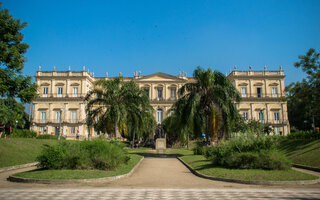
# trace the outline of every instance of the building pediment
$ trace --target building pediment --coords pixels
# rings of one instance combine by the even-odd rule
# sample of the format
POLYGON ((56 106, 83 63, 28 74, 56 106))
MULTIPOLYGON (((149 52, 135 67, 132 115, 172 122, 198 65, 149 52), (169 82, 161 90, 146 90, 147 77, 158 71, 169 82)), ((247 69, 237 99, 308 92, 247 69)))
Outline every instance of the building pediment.
POLYGON ((174 76, 160 72, 157 72, 159 73, 155 73, 147 76, 144 76, 140 78, 137 79, 140 81, 165 81, 163 82, 170 81, 168 82, 173 81, 181 81, 185 79, 175 76, 174 76))

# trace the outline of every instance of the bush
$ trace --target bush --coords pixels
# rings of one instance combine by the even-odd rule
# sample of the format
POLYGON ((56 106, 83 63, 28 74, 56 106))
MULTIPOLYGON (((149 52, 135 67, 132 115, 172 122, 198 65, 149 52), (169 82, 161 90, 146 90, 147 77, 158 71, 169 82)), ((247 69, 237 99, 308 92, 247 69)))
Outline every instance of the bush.
MULTIPOLYGON (((58 136, 54 135, 46 134, 42 134, 44 135, 38 135, 37 134, 36 139, 53 139, 57 140, 58 138, 58 136)), ((62 140, 65 140, 66 138, 62 136, 60 136, 61 141, 62 140)))
POLYGON ((229 168, 252 169, 289 169, 291 165, 290 161, 281 153, 276 149, 278 142, 279 137, 265 136, 258 136, 250 135, 242 135, 241 137, 235 138, 231 140, 222 142, 217 145, 209 148, 205 152, 206 158, 210 159, 215 165, 229 168))
POLYGON ((294 132, 290 133, 287 137, 289 139, 306 139, 313 140, 320 139, 320 131, 312 130, 308 130, 310 131, 302 131, 294 132))
POLYGON ((127 153, 124 149, 124 145, 119 142, 108 142, 105 140, 101 140, 97 139, 92 141, 68 142, 62 142, 56 145, 52 146, 46 146, 42 152, 40 156, 37 157, 40 166, 45 168, 52 169, 92 169, 109 170, 114 169, 123 164, 127 163, 130 158, 127 153))
POLYGON ((196 146, 198 147, 194 147, 193 150, 194 155, 205 155, 205 150, 203 146, 196 146))
POLYGON ((26 129, 14 129, 16 128, 12 129, 12 132, 11 137, 14 138, 35 138, 37 136, 36 132, 31 131, 26 129))

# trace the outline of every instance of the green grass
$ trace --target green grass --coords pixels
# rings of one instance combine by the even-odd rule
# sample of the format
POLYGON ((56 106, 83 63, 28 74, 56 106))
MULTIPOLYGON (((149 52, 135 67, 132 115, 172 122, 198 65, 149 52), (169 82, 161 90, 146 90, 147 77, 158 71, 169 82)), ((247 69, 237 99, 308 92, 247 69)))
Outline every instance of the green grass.
POLYGON ((213 166, 211 162, 201 155, 192 155, 188 156, 184 156, 180 158, 198 172, 204 175, 220 178, 236 179, 240 180, 261 181, 288 181, 309 180, 313 180, 318 178, 318 177, 300 172, 293 170, 274 170, 244 169, 230 169, 218 167, 213 166))
POLYGON ((44 144, 50 145, 58 143, 58 141, 56 140, 42 140, 31 138, 11 138, 9 139, 0 139, 0 167, 5 167, 23 164, 34 162, 36 158, 40 153, 44 144))
POLYGON ((126 165, 122 165, 118 168, 114 170, 107 171, 101 170, 38 170, 14 174, 14 176, 25 178, 44 179, 60 179, 58 180, 65 179, 84 179, 99 178, 116 176, 129 173, 136 164, 141 160, 142 156, 134 154, 129 155, 131 158, 126 165))
POLYGON ((314 167, 320 168, 320 140, 313 140, 315 141, 307 140, 282 140, 280 143, 280 147, 279 147, 294 164, 299 164, 314 167))

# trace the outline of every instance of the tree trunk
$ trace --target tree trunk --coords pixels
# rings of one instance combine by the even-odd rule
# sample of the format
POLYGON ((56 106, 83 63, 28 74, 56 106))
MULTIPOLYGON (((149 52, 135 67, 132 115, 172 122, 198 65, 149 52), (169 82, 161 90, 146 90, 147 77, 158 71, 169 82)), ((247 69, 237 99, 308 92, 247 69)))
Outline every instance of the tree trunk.
POLYGON ((189 149, 189 129, 187 132, 187 149, 189 149))
POLYGON ((132 148, 134 148, 135 136, 135 129, 133 129, 133 137, 132 144, 132 148))
POLYGON ((120 138, 121 136, 119 132, 118 125, 117 121, 116 123, 115 121, 114 128, 114 135, 116 138, 120 138))
POLYGON ((208 145, 208 141, 210 145, 209 138, 209 116, 210 115, 206 114, 206 141, 208 145))

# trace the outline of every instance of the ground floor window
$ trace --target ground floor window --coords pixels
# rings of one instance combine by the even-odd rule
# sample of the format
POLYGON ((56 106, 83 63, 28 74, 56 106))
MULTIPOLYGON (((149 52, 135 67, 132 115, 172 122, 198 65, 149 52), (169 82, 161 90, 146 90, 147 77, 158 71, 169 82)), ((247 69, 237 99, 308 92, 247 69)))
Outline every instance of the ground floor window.
POLYGON ((59 127, 55 127, 54 132, 54 133, 57 137, 59 134, 59 127))
POLYGON ((280 133, 280 127, 274 127, 274 133, 275 135, 279 135, 280 133))
POLYGON ((75 127, 70 127, 70 134, 74 135, 75 133, 75 127))

